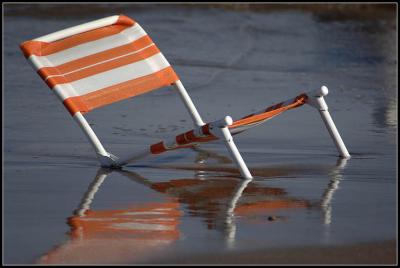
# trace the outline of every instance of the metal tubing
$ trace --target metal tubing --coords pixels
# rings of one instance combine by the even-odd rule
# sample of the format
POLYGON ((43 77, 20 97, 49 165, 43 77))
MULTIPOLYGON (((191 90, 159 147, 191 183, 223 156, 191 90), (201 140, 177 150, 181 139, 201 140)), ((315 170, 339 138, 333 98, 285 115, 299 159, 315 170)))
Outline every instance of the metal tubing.
POLYGON ((92 145, 94 148, 97 154, 104 156, 108 156, 108 155, 107 151, 106 151, 98 138, 95 133, 86 120, 80 112, 76 112, 73 117, 85 134, 89 141, 92 145))
POLYGON ((36 41, 49 42, 54 42, 58 40, 72 36, 80 33, 85 32, 103 27, 117 23, 119 16, 117 15, 113 15, 115 16, 112 16, 97 20, 86 23, 76 26, 72 27, 62 30, 34 39, 36 41))
POLYGON ((235 144, 233 140, 230 132, 227 126, 222 128, 220 128, 220 129, 229 152, 231 156, 237 165, 240 171, 241 175, 244 179, 252 179, 252 176, 242 157, 235 144))
POLYGON ((324 97, 329 93, 327 86, 322 86, 321 89, 311 92, 307 93, 308 98, 307 103, 311 106, 318 110, 328 131, 334 142, 338 150, 341 157, 346 158, 350 158, 350 155, 338 131, 330 114, 328 110, 328 106, 325 101, 324 97))
POLYGON ((350 158, 350 155, 338 131, 330 114, 328 110, 320 110, 319 112, 324 122, 327 129, 335 144, 342 158, 350 158))
MULTIPOLYGON (((151 155, 152 155, 150 150, 148 146, 147 146, 140 151, 132 154, 132 153, 119 157, 119 159, 115 162, 117 162, 119 166, 121 166, 133 161, 142 159, 151 155)), ((225 127, 232 124, 233 121, 231 117, 227 116, 222 119, 210 123, 210 130, 225 127)), ((177 146, 176 141, 176 137, 172 137, 163 141, 166 147, 173 147, 177 146)), ((195 127, 194 130, 196 136, 201 136, 205 134, 202 131, 201 127, 195 127)), ((214 134, 220 136, 218 131, 214 134)))
POLYGON ((202 119, 192 101, 186 90, 180 80, 177 80, 174 85, 176 89, 177 89, 180 96, 192 119, 195 125, 199 127, 205 125, 205 124, 202 119))

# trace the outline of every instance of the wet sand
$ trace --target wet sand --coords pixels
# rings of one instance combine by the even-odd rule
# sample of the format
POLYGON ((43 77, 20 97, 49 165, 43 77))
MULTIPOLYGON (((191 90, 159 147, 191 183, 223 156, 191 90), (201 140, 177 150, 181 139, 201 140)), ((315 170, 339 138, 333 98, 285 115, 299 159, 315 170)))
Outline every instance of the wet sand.
POLYGON ((150 262, 156 264, 175 264, 179 265, 202 264, 228 264, 232 265, 247 264, 282 264, 300 264, 325 265, 346 264, 353 265, 360 264, 373 265, 371 264, 384 265, 393 264, 398 263, 396 245, 396 241, 383 241, 383 242, 364 244, 337 246, 289 248, 285 248, 269 250, 260 250, 248 252, 244 251, 225 254, 217 254, 186 256, 177 256, 174 258, 167 258, 164 260, 150 262))
MULTIPOLYGON (((396 25, 392 10, 368 8, 355 17, 357 6, 318 10, 296 7, 284 9, 262 10, 164 5, 99 5, 69 6, 60 12, 59 5, 14 5, 6 5, 4 23, 4 176, 3 180, 4 260, 5 264, 154 263, 347 263, 352 264, 395 263, 397 232, 397 68, 396 25), (185 149, 131 164, 119 172, 101 169, 89 144, 63 107, 23 57, 18 46, 21 42, 71 26, 122 12, 139 22, 157 44, 183 81, 206 122, 230 114, 234 119, 324 85, 331 90, 326 100, 338 128, 352 156, 347 162, 340 158, 316 111, 306 106, 286 113, 234 138, 255 179, 251 181, 241 180, 222 143, 207 144, 195 150, 185 149)), ((166 88, 88 113, 88 119, 108 150, 117 155, 127 153, 191 129, 191 120, 172 88, 166 88)))

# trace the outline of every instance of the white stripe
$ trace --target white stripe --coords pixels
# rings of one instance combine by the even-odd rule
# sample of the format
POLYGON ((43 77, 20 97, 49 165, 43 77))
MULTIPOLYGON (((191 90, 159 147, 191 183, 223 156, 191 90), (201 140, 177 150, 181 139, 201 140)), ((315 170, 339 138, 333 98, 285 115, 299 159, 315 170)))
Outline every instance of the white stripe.
POLYGON ((45 81, 46 81, 50 78, 55 77, 68 75, 82 70, 90 68, 94 66, 108 62, 121 58, 131 55, 136 54, 156 44, 152 43, 151 44, 138 50, 132 52, 116 57, 106 60, 90 65, 88 65, 82 68, 78 69, 59 75, 51 75, 46 77, 45 81))
POLYGON ((173 231, 175 227, 174 226, 158 224, 149 224, 141 223, 127 222, 125 223, 118 223, 112 224, 112 228, 118 229, 135 230, 158 231, 173 231))
POLYGON ((34 39, 35 41, 48 42, 52 42, 77 34, 95 29, 103 27, 114 24, 118 21, 119 17, 118 15, 113 15, 115 16, 112 16, 93 21, 68 28, 49 34, 38 38, 34 39))
POLYGON ((154 73, 170 66, 168 62, 160 52, 148 58, 131 64, 126 65, 104 72, 82 79, 73 82, 68 84, 58 84, 53 88, 55 92, 60 98, 62 101, 67 98, 87 94, 113 85, 121 83, 154 73))
POLYGON ((70 97, 79 96, 79 95, 71 85, 72 84, 60 84, 58 85, 57 85, 53 88, 54 92, 56 95, 60 100, 62 102, 66 99, 70 97))
POLYGON ((154 211, 143 211, 141 212, 129 212, 121 213, 120 215, 128 216, 139 215, 163 215, 166 213, 154 211))
POLYGON ((130 27, 119 33, 111 36, 106 37, 93 41, 81 44, 65 50, 49 55, 45 56, 41 56, 31 55, 28 59, 33 63, 37 70, 44 67, 52 67, 56 66, 87 56, 130 43, 137 40, 144 36, 148 34, 144 31, 137 22, 134 26, 130 27))

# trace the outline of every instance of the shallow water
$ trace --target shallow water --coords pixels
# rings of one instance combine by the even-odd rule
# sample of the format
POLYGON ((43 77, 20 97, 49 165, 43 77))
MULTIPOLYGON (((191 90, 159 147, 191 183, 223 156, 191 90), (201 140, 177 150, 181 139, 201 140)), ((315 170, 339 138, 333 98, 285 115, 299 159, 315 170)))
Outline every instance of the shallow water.
MULTIPOLYGON (((352 156, 348 161, 340 160, 333 144, 317 113, 310 106, 296 109, 236 137, 237 145, 255 177, 253 181, 244 181, 240 179, 222 144, 216 143, 204 145, 198 150, 183 150, 129 165, 122 171, 110 172, 99 168, 91 148, 78 128, 23 57, 18 47, 21 42, 67 27, 114 14, 101 11, 87 11, 88 16, 65 14, 46 17, 46 8, 33 14, 6 15, 4 19, 4 244, 4 263, 130 263, 159 261, 165 256, 291 246, 347 244, 396 239, 397 153, 397 59, 395 23, 389 19, 341 20, 301 11, 251 12, 162 6, 133 8, 129 6, 124 13, 139 22, 157 44, 175 68, 205 120, 209 121, 228 114, 236 118, 325 84, 330 90, 327 101, 334 120, 352 156)), ((192 128, 189 117, 181 112, 184 107, 172 89, 164 89, 94 111, 87 117, 107 147, 118 155, 192 128)))

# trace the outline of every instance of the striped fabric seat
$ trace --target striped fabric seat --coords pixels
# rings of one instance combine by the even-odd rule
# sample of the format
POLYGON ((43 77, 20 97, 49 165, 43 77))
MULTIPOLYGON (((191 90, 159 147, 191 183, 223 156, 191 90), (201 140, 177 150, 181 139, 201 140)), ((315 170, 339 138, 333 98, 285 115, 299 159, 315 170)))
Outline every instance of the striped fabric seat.
POLYGON ((109 25, 77 34, 55 41, 45 36, 22 43, 21 48, 25 56, 33 65, 41 77, 60 99, 71 114, 73 115, 78 111, 85 113, 97 108, 169 85, 180 80, 161 52, 138 23, 128 17, 121 15, 104 18, 109 25))
MULTIPOLYGON (((233 136, 246 130, 259 125, 284 112, 301 106, 306 103, 308 96, 305 94, 301 94, 296 97, 269 107, 258 112, 246 116, 233 122, 233 124, 228 127, 233 136)), ((166 141, 161 141, 150 146, 150 150, 152 154, 160 154, 169 151, 199 145, 197 144, 218 140, 219 138, 210 131, 210 124, 206 124, 201 127, 197 133, 194 129, 181 134, 177 135, 174 140, 166 141)))

